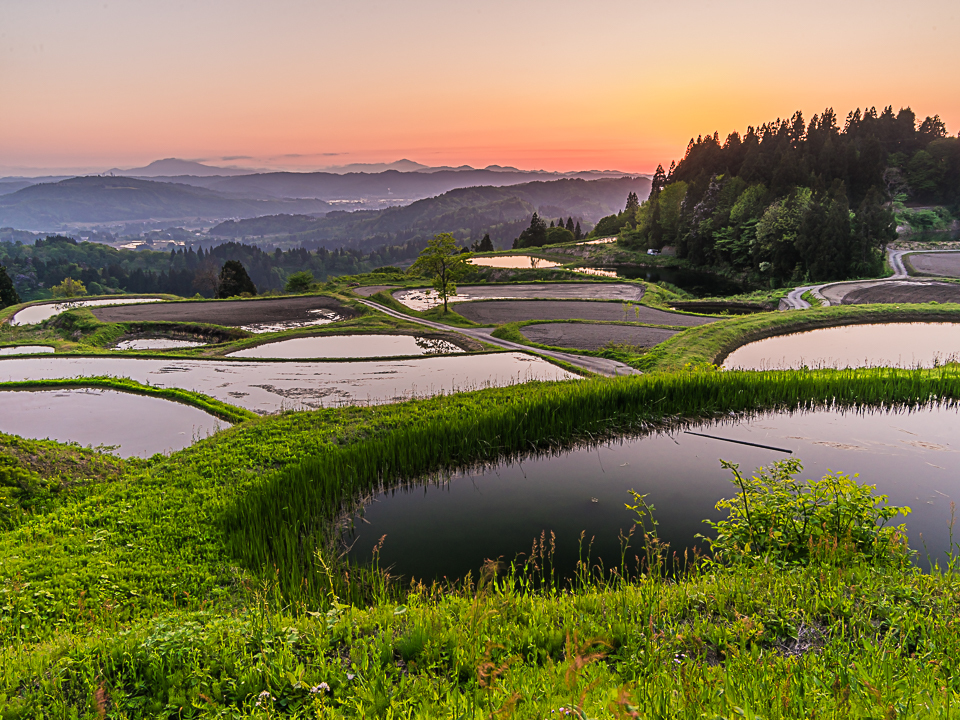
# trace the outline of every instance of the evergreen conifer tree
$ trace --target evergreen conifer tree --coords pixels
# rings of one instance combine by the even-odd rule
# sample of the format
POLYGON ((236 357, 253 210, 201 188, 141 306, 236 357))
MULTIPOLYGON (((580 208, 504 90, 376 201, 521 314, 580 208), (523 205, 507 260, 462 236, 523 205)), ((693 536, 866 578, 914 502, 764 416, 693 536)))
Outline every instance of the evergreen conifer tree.
POLYGON ((245 268, 238 260, 227 260, 221 269, 217 284, 217 298, 224 298, 238 296, 245 292, 256 296, 257 291, 245 268))
POLYGON ((576 241, 580 241, 583 236, 580 224, 578 220, 574 230, 574 236, 576 241))
POLYGON ((572 217, 568 217, 565 225, 565 229, 566 229, 572 233, 575 231, 574 224, 572 217))
POLYGON ((0 265, 0 309, 21 303, 22 302, 6 270, 5 266, 0 265))

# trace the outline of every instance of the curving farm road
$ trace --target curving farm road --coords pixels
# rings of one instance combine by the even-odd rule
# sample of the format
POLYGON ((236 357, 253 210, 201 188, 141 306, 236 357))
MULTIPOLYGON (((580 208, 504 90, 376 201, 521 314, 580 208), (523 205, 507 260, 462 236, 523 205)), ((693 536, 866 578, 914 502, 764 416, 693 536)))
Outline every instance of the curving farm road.
POLYGON ((809 285, 793 289, 781 301, 780 310, 805 309, 811 307, 810 303, 802 299, 802 295, 808 291, 825 306, 833 304, 830 299, 821 294, 824 288, 848 285, 873 286, 893 281, 894 282, 912 281, 907 271, 902 257, 909 254, 948 253, 958 253, 960 250, 914 250, 898 248, 894 249, 887 250, 889 263, 894 272, 890 277, 867 281, 859 280, 823 283, 816 285, 809 285))
POLYGON ((395 318, 420 324, 430 328, 447 332, 454 332, 509 350, 537 354, 567 363, 594 373, 609 376, 616 376, 642 374, 639 371, 623 363, 604 358, 572 354, 538 349, 534 350, 527 346, 493 337, 491 333, 495 328, 460 328, 403 314, 370 300, 360 300, 361 303, 395 318))

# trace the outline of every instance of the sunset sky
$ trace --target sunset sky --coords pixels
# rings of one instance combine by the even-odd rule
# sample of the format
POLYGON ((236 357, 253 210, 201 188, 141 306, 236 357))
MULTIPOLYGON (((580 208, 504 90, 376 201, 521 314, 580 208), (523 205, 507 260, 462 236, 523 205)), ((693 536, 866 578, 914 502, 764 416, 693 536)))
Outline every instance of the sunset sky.
POLYGON ((960 2, 943 0, 778 3, 752 0, 647 2, 643 0, 486 0, 482 2, 439 0, 256 0, 3 0, 0 4, 0 175, 99 171, 173 157, 241 167, 308 170, 356 162, 385 162, 407 158, 430 165, 497 164, 548 170, 607 169, 646 172, 681 155, 690 137, 719 130, 722 135, 802 110, 807 118, 831 105, 841 117, 857 106, 911 106, 920 117, 938 112, 953 135, 960 130, 960 2))

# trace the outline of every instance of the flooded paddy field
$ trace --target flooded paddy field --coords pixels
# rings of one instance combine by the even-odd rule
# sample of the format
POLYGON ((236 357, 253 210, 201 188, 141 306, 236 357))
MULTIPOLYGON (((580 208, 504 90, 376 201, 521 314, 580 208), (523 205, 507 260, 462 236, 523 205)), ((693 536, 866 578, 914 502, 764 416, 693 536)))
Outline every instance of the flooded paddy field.
POLYGON ((561 300, 525 300, 503 301, 493 300, 458 304, 453 309, 463 317, 483 325, 496 325, 513 322, 532 320, 566 320, 571 319, 638 322, 652 324, 683 326, 694 326, 715 322, 717 318, 703 317, 673 313, 644 306, 613 302, 561 300))
POLYGON ((530 341, 545 345, 574 349, 597 350, 611 344, 621 344, 642 347, 651 347, 675 335, 679 331, 650 327, 603 324, 573 323, 545 323, 520 327, 520 332, 530 341))
POLYGON ((120 351, 137 350, 158 350, 183 349, 203 346, 205 343, 197 341, 193 341, 169 338, 138 338, 126 340, 122 340, 116 344, 115 349, 120 351))
POLYGON ((36 391, 0 391, 0 404, 3 408, 0 418, 0 431, 32 439, 50 439, 65 443, 76 442, 83 446, 119 446, 113 452, 123 457, 137 456, 148 457, 156 453, 180 450, 230 424, 193 407, 164 399, 102 389, 59 389, 36 391))
POLYGON ((960 323, 879 323, 875 324, 824 328, 767 338, 741 346, 729 354, 722 364, 725 369, 761 370, 768 369, 874 367, 927 368, 960 359, 960 323))
MULTIPOLYGON (((803 461, 802 480, 823 477, 829 470, 860 474, 859 481, 877 485, 877 493, 890 495, 890 504, 911 506, 913 513, 893 524, 906 523, 918 565, 928 567, 920 532, 932 559, 943 562, 949 545, 951 503, 960 499, 960 415, 956 408, 939 407, 910 411, 767 413, 748 418, 703 424, 682 430, 524 459, 432 479, 375 496, 345 532, 352 560, 368 563, 374 546, 385 535, 379 565, 410 578, 459 578, 472 571, 475 579, 486 558, 509 562, 530 551, 533 539, 556 533, 556 568, 559 576, 570 576, 576 567, 582 532, 584 557, 591 542, 590 558, 608 568, 620 566, 619 532, 629 530, 634 516, 624 508, 632 488, 652 503, 660 537, 676 550, 703 545, 694 536, 710 532, 701 520, 721 518, 714 504, 737 493, 729 472, 719 467, 720 458, 741 464, 742 473, 790 456, 803 461), (728 440, 738 440, 767 447, 738 445, 728 440)), ((628 567, 635 568, 634 556, 643 552, 638 538, 633 540, 628 567)))
POLYGON ((0 356, 34 354, 41 354, 54 353, 55 349, 49 346, 29 345, 23 345, 19 346, 13 346, 0 348, 0 356))
POLYGON ((545 269, 558 267, 560 263, 528 255, 506 255, 504 256, 476 257, 470 258, 467 262, 472 264, 486 267, 516 269, 545 269))
POLYGON ((463 349, 451 342, 439 338, 405 335, 373 334, 348 334, 289 339, 260 345, 231 353, 226 357, 243 358, 282 358, 286 359, 307 358, 339 358, 390 357, 463 353, 463 349))
POLYGON ((0 360, 0 382, 98 376, 127 378, 157 387, 174 387, 199 392, 258 413, 274 413, 282 410, 311 409, 341 405, 386 403, 439 394, 508 385, 535 380, 565 380, 579 377, 541 359, 522 353, 495 353, 478 355, 426 357, 420 359, 346 362, 276 362, 248 360, 204 360, 107 357, 52 357, 14 358, 0 360))
POLYGON ((239 327, 250 332, 273 332, 292 328, 331 323, 356 316, 356 312, 333 298, 322 296, 299 296, 260 300, 235 300, 169 303, 162 306, 102 308, 93 312, 101 322, 158 322, 204 323, 232 327, 239 327))
POLYGON ((38 324, 50 318, 67 311, 87 307, 93 307, 133 305, 140 305, 151 303, 166 302, 161 298, 138 297, 134 298, 126 297, 104 299, 80 300, 80 299, 40 304, 31 306, 17 312, 10 321, 10 325, 27 325, 38 324))
MULTIPOLYGON (((635 302, 642 298, 645 288, 639 284, 591 282, 583 283, 556 283, 501 285, 475 285, 458 287, 456 295, 450 296, 448 303, 461 303, 479 300, 584 299, 599 300, 616 300, 635 302)), ((442 304, 435 292, 426 292, 423 288, 393 292, 394 299, 415 310, 423 311, 442 304)))

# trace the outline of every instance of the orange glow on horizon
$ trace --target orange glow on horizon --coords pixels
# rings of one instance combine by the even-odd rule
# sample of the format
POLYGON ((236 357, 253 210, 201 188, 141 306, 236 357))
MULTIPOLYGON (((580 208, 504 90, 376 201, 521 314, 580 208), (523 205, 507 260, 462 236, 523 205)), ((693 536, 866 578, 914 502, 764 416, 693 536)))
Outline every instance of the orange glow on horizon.
POLYGON ((646 173, 681 157, 691 136, 718 131, 722 136, 802 111, 807 119, 831 106, 841 119, 856 107, 911 106, 919 118, 938 113, 955 135, 960 125, 960 50, 952 39, 960 29, 960 16, 946 0, 917 0, 905 18, 902 6, 883 0, 868 4, 812 1, 800 16, 754 0, 735 0, 720 7, 684 0, 670 5, 603 0, 588 7, 570 0, 447 4, 434 0, 414 0, 401 6, 363 0, 348 5, 322 0, 305 6, 286 0, 268 6, 248 0, 210 0, 183 8, 145 3, 111 4, 39 0, 0 6, 1 48, 0 175, 141 166, 165 156, 199 160, 215 165, 268 169, 313 170, 329 166, 410 159, 428 165, 499 165, 554 171, 609 169, 646 173))

